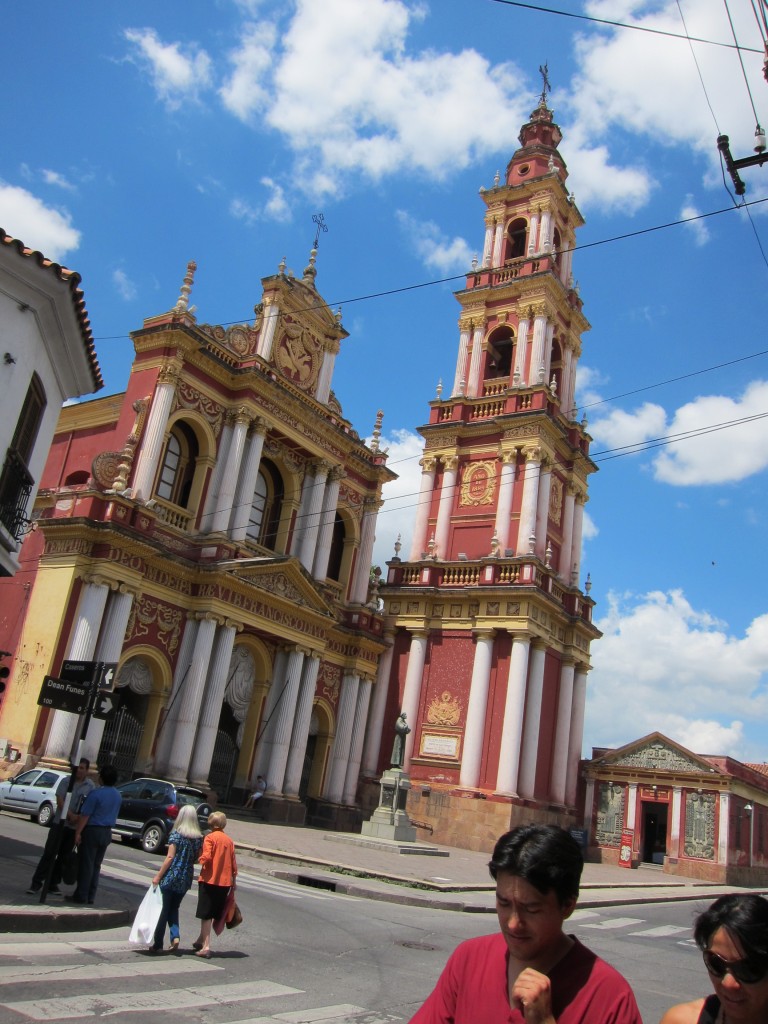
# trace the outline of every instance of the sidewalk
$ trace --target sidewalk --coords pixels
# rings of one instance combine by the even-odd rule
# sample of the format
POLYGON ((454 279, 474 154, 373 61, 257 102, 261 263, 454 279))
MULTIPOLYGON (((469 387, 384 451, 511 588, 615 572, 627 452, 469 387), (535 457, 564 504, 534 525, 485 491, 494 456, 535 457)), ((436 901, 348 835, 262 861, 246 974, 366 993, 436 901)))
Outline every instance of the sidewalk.
MULTIPOLYGON (((494 913, 494 886, 486 868, 490 853, 480 853, 428 843, 405 844, 371 839, 359 835, 264 823, 239 809, 225 808, 228 818, 227 831, 237 845, 240 870, 368 899, 470 913, 494 913)), ((0 894, 0 932, 80 931, 129 925, 144 893, 119 892, 105 886, 99 891, 97 907, 78 907, 52 897, 42 906, 38 897, 24 895, 41 848, 18 840, 0 839, 3 867, 0 894)), ((724 892, 752 891, 664 875, 659 867, 646 866, 632 870, 606 865, 586 864, 582 880, 579 908, 590 908, 653 902, 689 900, 707 904, 724 892)))

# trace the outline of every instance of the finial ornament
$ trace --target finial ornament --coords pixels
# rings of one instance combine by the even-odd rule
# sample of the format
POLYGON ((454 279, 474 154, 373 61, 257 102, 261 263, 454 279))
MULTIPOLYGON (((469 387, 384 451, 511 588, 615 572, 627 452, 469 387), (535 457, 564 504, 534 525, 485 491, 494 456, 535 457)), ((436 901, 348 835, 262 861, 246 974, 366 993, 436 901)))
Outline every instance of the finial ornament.
POLYGON ((372 435, 372 440, 370 446, 370 450, 374 452, 379 452, 379 442, 381 434, 383 417, 384 413, 383 410, 378 410, 372 435))
POLYGON ((551 568, 552 557, 553 555, 553 551, 551 543, 548 541, 545 552, 545 565, 547 568, 551 568))
POLYGON ((477 270, 478 262, 478 257, 476 252, 473 256, 471 263, 472 270, 475 271, 477 270))
POLYGON ((497 534, 494 530, 494 533, 491 539, 491 547, 490 556, 495 558, 499 557, 500 549, 500 542, 497 534))
POLYGON ((548 64, 546 61, 544 64, 539 66, 539 72, 542 77, 543 88, 540 97, 540 106, 546 106, 547 97, 547 93, 551 91, 551 86, 548 75, 548 64))
POLYGON ((177 302, 173 309, 173 312, 181 313, 189 311, 188 301, 190 292, 194 281, 194 276, 197 266, 196 261, 192 260, 188 262, 186 272, 177 302))
POLYGON ((436 395, 437 401, 441 399, 443 388, 442 380, 440 377, 436 390, 436 395))
POLYGON ((281 260, 279 264, 278 269, 280 275, 284 275, 286 270, 287 262, 285 255, 281 260))
POLYGON ((592 588, 591 574, 589 572, 585 582, 585 591, 588 596, 592 588))
POLYGON ((494 177, 494 187, 498 187, 500 182, 500 172, 497 170, 494 177))
POLYGON ((401 539, 401 535, 402 534, 398 533, 397 538, 394 545, 395 558, 399 558, 399 554, 402 547, 401 539))

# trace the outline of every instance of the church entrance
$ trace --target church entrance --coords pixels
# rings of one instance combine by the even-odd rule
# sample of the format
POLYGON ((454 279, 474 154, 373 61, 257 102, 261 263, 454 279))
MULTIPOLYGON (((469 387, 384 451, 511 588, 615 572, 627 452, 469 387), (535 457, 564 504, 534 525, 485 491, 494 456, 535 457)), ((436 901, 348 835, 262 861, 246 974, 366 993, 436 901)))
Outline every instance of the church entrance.
POLYGON ((641 859, 644 863, 663 864, 666 848, 668 813, 668 805, 660 803, 651 803, 643 801, 642 807, 641 859))

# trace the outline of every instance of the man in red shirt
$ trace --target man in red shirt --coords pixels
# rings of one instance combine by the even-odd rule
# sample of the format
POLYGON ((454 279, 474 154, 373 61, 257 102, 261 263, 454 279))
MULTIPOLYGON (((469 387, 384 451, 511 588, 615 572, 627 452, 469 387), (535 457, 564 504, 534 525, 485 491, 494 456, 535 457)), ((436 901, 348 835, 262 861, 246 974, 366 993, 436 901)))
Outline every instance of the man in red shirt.
POLYGON ((412 1019, 412 1024, 567 1024, 643 1024, 632 990, 626 980, 614 969, 562 929, 575 908, 583 865, 582 849, 568 832, 556 826, 528 825, 513 829, 498 840, 488 868, 496 882, 496 904, 500 933, 463 942, 452 954, 432 994, 412 1019))

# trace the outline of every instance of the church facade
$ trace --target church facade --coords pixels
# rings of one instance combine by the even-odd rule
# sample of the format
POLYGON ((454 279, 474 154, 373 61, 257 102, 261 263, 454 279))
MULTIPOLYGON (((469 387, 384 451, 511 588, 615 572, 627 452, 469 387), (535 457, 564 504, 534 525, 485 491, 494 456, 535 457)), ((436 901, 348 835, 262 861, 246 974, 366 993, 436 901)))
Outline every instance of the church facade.
POLYGON ((581 586, 582 527, 590 473, 594 472, 585 420, 577 422, 574 406, 575 376, 587 323, 571 268, 576 231, 584 222, 566 185, 567 169, 558 148, 562 136, 543 93, 502 179, 480 193, 486 206, 484 248, 456 297, 460 305, 458 354, 451 391, 431 402, 429 421, 419 429, 424 439, 421 485, 409 553, 391 560, 382 593, 392 646, 385 656, 390 681, 387 723, 404 710, 409 727, 404 760, 413 783, 408 808, 415 823, 426 826, 438 842, 486 850, 500 833, 519 822, 537 820, 575 823, 590 643, 600 634, 593 624, 589 585, 581 586))
POLYGON ((345 418, 331 387, 334 363, 347 333, 317 292, 315 249, 301 278, 281 264, 277 273, 265 279, 254 322, 225 327, 199 323, 189 302, 196 266, 190 263, 178 300, 169 312, 148 318, 132 336, 136 355, 125 392, 63 409, 37 495, 34 533, 26 540, 16 581, 0 581, 3 605, 21 612, 4 620, 0 645, 13 652, 12 674, 0 714, 0 730, 22 760, 64 761, 74 753, 79 717, 36 704, 44 675, 58 677, 65 660, 116 664, 115 711, 105 720, 91 720, 83 752, 95 762, 114 762, 123 779, 142 774, 198 785, 226 800, 240 800, 260 773, 267 780, 266 813, 277 820, 336 822, 343 808, 354 807, 365 744, 381 732, 381 720, 369 715, 380 655, 386 649, 382 618, 370 591, 372 550, 383 482, 393 477, 378 446, 381 416, 368 447, 345 418))

